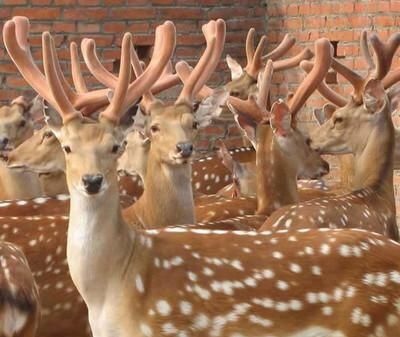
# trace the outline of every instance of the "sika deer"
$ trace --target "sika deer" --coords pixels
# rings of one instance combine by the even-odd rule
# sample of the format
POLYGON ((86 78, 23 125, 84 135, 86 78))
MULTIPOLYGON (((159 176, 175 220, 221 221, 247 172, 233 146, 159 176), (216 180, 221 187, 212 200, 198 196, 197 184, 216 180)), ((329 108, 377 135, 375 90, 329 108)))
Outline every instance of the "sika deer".
MULTIPOLYGON (((34 133, 32 115, 41 110, 40 100, 34 100, 29 103, 21 96, 12 101, 10 106, 2 106, 0 109, 0 151, 2 156, 6 158, 9 151, 17 147, 34 133)), ((32 173, 10 171, 6 166, 3 161, 0 161, 0 200, 11 199, 30 198, 40 196, 42 192, 39 180, 37 175, 32 173)))
MULTIPOLYGON (((215 96, 215 103, 209 101, 197 109, 196 116, 193 112, 193 98, 202 87, 217 65, 224 46, 225 34, 225 23, 221 20, 217 20, 202 27, 207 42, 207 46, 193 73, 190 83, 184 87, 180 96, 174 105, 166 105, 160 101, 156 101, 149 92, 145 94, 141 104, 145 113, 149 116, 148 125, 145 131, 151 141, 144 184, 144 192, 140 199, 131 207, 124 211, 124 219, 130 224, 142 227, 162 227, 174 224, 185 224, 195 222, 193 198, 191 183, 191 170, 190 161, 193 150, 192 142, 196 133, 196 129, 213 116, 207 111, 213 111, 221 105, 221 101, 227 96, 224 91, 215 96), (198 120, 199 116, 203 116, 206 120, 198 120)), ((82 48, 86 63, 95 77, 106 85, 115 86, 115 81, 103 80, 111 75, 98 65, 93 41, 84 40, 82 48)), ((133 64, 137 77, 142 70, 136 57, 133 53, 133 64)))
MULTIPOLYGON (((118 153, 113 153, 112 148, 121 141, 116 126, 123 107, 129 80, 130 63, 129 59, 130 35, 123 38, 120 77, 112 103, 102 114, 99 123, 85 124, 68 99, 57 76, 54 55, 54 45, 49 34, 44 33, 45 72, 53 94, 57 99, 58 110, 63 118, 63 126, 55 130, 66 152, 67 176, 71 199, 67 257, 73 279, 88 307, 90 324, 94 337, 118 335, 122 337, 175 335, 195 337, 207 335, 224 337, 241 336, 343 336, 350 337, 382 335, 397 337, 400 326, 399 300, 400 266, 398 260, 400 245, 377 234, 356 230, 316 230, 268 233, 185 230, 177 227, 164 230, 136 230, 122 221, 116 173, 118 153), (85 165, 81 165, 81 157, 85 157, 85 165), (382 294, 382 283, 386 290, 382 294)), ((138 97, 150 88, 153 77, 141 75, 143 86, 134 94, 138 97)), ((4 29, 15 29, 15 23, 9 20, 4 29)))
POLYGON ((375 52, 376 66, 370 68, 367 77, 363 78, 334 59, 332 66, 354 85, 354 91, 348 103, 334 112, 329 120, 311 134, 311 146, 316 150, 326 153, 337 154, 354 153, 354 168, 353 191, 340 197, 317 199, 309 202, 283 208, 274 213, 266 222, 261 229, 269 229, 317 227, 344 228, 349 227, 366 229, 387 235, 395 240, 400 240, 396 221, 395 204, 393 188, 393 165, 394 129, 391 114, 391 100, 393 95, 398 95, 397 91, 385 93, 385 82, 393 56, 400 43, 400 34, 394 34, 386 44, 380 40, 377 35, 372 35, 371 42, 375 52))
POLYGON ((39 323, 39 315, 40 307, 38 290, 31 271, 25 256, 21 250, 12 243, 1 241, 0 246, 0 335, 6 337, 34 337, 39 323))
MULTIPOLYGON (((201 223, 206 221, 213 222, 224 218, 255 213, 267 215, 283 205, 297 202, 297 179, 298 175, 314 178, 328 173, 328 165, 316 152, 311 150, 304 137, 295 125, 295 115, 323 78, 329 68, 330 52, 329 43, 325 40, 317 40, 316 45, 316 61, 318 65, 313 72, 309 74, 297 91, 290 103, 290 108, 283 103, 274 103, 271 115, 266 109, 270 83, 274 66, 272 62, 268 64, 259 80, 259 91, 256 97, 252 96, 245 101, 235 97, 231 97, 228 104, 235 115, 238 122, 256 149, 257 163, 257 200, 250 201, 245 199, 230 200, 226 203, 219 202, 214 205, 204 205, 196 213, 197 218, 201 223)), ((184 80, 187 71, 183 72, 184 63, 177 63, 177 73, 184 80)))

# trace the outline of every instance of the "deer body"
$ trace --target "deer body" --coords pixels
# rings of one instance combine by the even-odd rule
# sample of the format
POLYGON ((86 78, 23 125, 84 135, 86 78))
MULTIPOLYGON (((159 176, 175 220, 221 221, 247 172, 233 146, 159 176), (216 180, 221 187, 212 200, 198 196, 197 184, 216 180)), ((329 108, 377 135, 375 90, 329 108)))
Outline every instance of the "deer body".
POLYGON ((309 202, 283 208, 274 213, 260 229, 264 230, 270 228, 278 229, 285 228, 301 228, 307 221, 307 227, 354 228, 362 228, 381 233, 397 241, 400 240, 396 222, 396 215, 393 185, 393 166, 394 130, 389 110, 386 105, 385 112, 380 115, 375 129, 363 140, 367 141, 358 144, 353 148, 354 154, 354 167, 353 192, 342 196, 317 199, 309 202))
POLYGON ((190 164, 186 164, 180 167, 172 167, 168 164, 162 163, 153 159, 150 149, 146 176, 144 180, 144 192, 137 202, 129 208, 124 211, 124 217, 128 223, 136 225, 137 224, 148 227, 162 227, 175 224, 195 223, 193 195, 192 186, 190 181, 191 177, 191 168, 190 164))
POLYGON ((37 174, 28 172, 15 172, 14 170, 10 170, 3 162, 0 162, 0 200, 21 199, 27 199, 36 197, 41 195, 42 191, 39 179, 37 174))
POLYGON ((38 326, 40 307, 38 290, 27 261, 22 251, 16 245, 3 241, 0 244, 0 295, 2 299, 0 306, 0 335, 6 337, 10 336, 21 337, 34 337, 38 326))
MULTIPOLYGON (((341 228, 349 227, 367 229, 386 235, 395 240, 399 241, 399 232, 396 222, 396 215, 393 185, 393 171, 395 132, 391 115, 392 109, 392 103, 396 102, 399 93, 397 89, 385 92, 385 77, 390 68, 390 63, 394 53, 400 44, 400 34, 395 34, 384 44, 375 34, 371 38, 371 42, 374 48, 378 62, 370 71, 366 78, 362 78, 356 73, 336 61, 332 64, 353 84, 354 92, 347 104, 332 113, 329 119, 311 134, 311 146, 316 150, 327 153, 354 153, 354 175, 352 179, 353 191, 340 197, 317 199, 306 203, 283 208, 274 213, 261 228, 261 230, 269 228, 277 229, 282 228, 320 227, 341 228), (342 216, 336 216, 339 209, 342 216)), ((374 64, 369 56, 369 64, 374 64)), ((367 36, 363 33, 362 38, 367 36)))

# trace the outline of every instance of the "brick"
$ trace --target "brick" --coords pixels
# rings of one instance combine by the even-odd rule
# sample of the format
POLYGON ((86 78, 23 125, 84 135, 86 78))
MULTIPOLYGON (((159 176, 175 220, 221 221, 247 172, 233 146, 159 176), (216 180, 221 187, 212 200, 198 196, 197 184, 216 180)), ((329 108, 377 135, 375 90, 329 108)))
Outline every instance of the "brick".
POLYGON ((27 4, 27 0, 3 0, 2 3, 2 5, 22 5, 27 4))
POLYGON ((54 4, 57 5, 75 5, 77 2, 77 0, 54 0, 54 4))
POLYGON ((100 8, 86 8, 85 10, 79 9, 64 9, 63 12, 63 18, 65 19, 78 21, 79 20, 100 20, 106 18, 108 13, 108 9, 102 8, 98 7, 100 8))
POLYGON ((32 20, 46 20, 57 19, 60 17, 61 13, 60 8, 52 7, 54 8, 44 7, 37 7, 33 8, 21 7, 16 7, 18 8, 14 8, 12 12, 12 16, 24 16, 28 17, 32 20))
POLYGON ((76 25, 75 23, 59 22, 54 22, 53 24, 53 28, 54 32, 69 32, 67 33, 75 32, 76 30, 76 25))
MULTIPOLYGON (((126 25, 124 22, 120 22, 117 21, 113 22, 107 22, 103 23, 102 28, 103 32, 106 33, 117 33, 122 32, 126 30, 126 25)), ((129 31, 131 31, 130 29, 129 31)))
POLYGON ((203 12, 201 9, 195 8, 188 8, 190 9, 182 8, 160 8, 158 12, 159 12, 160 17, 167 19, 198 19, 198 18, 203 16, 203 12))
POLYGON ((78 4, 84 6, 90 6, 99 5, 101 4, 100 0, 78 0, 78 4))
POLYGON ((80 33, 95 33, 100 32, 100 24, 96 23, 80 23, 79 21, 77 31, 80 33))
POLYGON ((31 5, 50 5, 52 2, 52 0, 30 0, 31 5))
POLYGON ((173 5, 175 4, 175 0, 153 0, 151 1, 152 5, 173 5))
POLYGON ((156 13, 157 12, 153 9, 149 8, 140 8, 120 7, 122 8, 118 8, 112 9, 111 13, 111 17, 114 19, 127 19, 131 20, 138 19, 147 19, 154 18, 156 13))

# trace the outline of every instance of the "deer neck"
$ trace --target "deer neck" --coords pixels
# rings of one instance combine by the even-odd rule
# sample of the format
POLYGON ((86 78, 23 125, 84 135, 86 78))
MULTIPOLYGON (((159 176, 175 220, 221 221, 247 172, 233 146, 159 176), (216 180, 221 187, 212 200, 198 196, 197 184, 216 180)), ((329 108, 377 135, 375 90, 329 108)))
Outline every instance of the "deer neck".
POLYGON ((0 200, 9 199, 28 199, 36 197, 42 195, 42 191, 38 177, 37 173, 19 171, 10 169, 2 162, 0 162, 0 184, 2 188, 0 192, 0 200))
POLYGON ((270 125, 260 125, 257 129, 256 171, 257 179, 257 214, 262 214, 269 215, 275 210, 285 205, 298 202, 297 187, 297 181, 296 170, 293 164, 283 151, 282 148, 274 134, 270 125))
POLYGON ((394 130, 394 128, 388 110, 384 112, 377 124, 367 138, 366 142, 361 146, 354 148, 354 172, 353 189, 370 188, 394 204, 393 175, 394 130))
POLYGON ((43 192, 46 196, 53 196, 59 194, 67 194, 68 192, 68 186, 67 188, 65 173, 62 171, 56 171, 58 172, 54 172, 43 174, 39 174, 39 178, 40 182, 43 192))
POLYGON ((345 154, 339 156, 340 178, 340 186, 342 190, 348 191, 352 189, 352 184, 354 177, 354 158, 353 154, 345 154))
POLYGON ((136 216, 143 226, 149 228, 162 227, 175 224, 189 224, 195 222, 193 194, 191 180, 191 164, 175 166, 162 162, 150 151, 148 161, 147 170, 144 181, 144 190, 143 194, 136 204, 131 207, 131 210, 135 212, 136 216))
POLYGON ((107 295, 113 286, 113 282, 123 279, 128 265, 133 255, 135 244, 135 232, 123 222, 120 207, 118 186, 116 176, 114 181, 106 192, 96 196, 86 196, 70 187, 71 200, 70 205, 70 215, 68 231, 67 258, 71 276, 74 283, 88 306, 90 311, 101 310, 106 300, 107 295))

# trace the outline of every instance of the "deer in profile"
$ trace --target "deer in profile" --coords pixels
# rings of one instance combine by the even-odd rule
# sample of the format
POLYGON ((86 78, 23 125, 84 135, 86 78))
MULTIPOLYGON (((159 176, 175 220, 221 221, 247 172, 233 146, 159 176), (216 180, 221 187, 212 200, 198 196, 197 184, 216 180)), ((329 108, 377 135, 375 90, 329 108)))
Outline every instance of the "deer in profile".
MULTIPOLYGON (((310 73, 297 90, 288 107, 283 103, 274 104, 271 111, 267 110, 267 103, 274 65, 272 61, 268 63, 258 81, 258 93, 252 95, 246 101, 236 97, 229 97, 228 105, 234 114, 239 125, 244 131, 256 150, 257 176, 257 200, 250 201, 245 199, 233 200, 200 206, 198 220, 203 219, 212 223, 223 218, 240 216, 246 214, 254 214, 255 210, 259 214, 269 215, 274 210, 286 204, 297 202, 297 179, 299 175, 310 178, 315 178, 325 174, 329 171, 329 166, 316 152, 310 149, 307 140, 295 126, 295 116, 307 99, 317 87, 329 68, 330 50, 326 40, 316 42, 316 62, 318 66, 310 73)), ((187 64, 180 61, 177 65, 177 72, 184 82, 190 71, 187 64)), ((203 96, 207 95, 212 90, 207 87, 203 87, 203 96)))
POLYGON ((389 72, 394 54, 400 43, 400 34, 394 34, 387 42, 383 42, 377 35, 373 34, 370 39, 374 51, 375 62, 369 54, 364 52, 369 68, 368 74, 363 77, 336 60, 332 59, 332 67, 347 79, 353 85, 354 90, 347 104, 333 112, 330 118, 320 127, 314 130, 311 135, 311 147, 322 153, 335 154, 354 153, 354 175, 351 193, 336 197, 318 199, 292 206, 285 207, 277 211, 266 221, 261 230, 269 229, 322 227, 337 228, 345 228, 350 227, 370 230, 386 235, 395 240, 399 240, 399 235, 396 220, 393 180, 394 129, 391 115, 392 109, 391 102, 398 94, 398 90, 384 91, 396 82, 387 80, 392 76, 389 72))
MULTIPOLYGON (((226 337, 237 336, 341 336, 354 337, 370 335, 396 337, 400 328, 399 299, 400 245, 378 234, 357 230, 334 230, 284 231, 277 233, 232 232, 174 228, 159 230, 138 230, 122 221, 117 180, 117 159, 120 153, 113 153, 113 148, 123 146, 116 125, 122 112, 129 83, 131 36, 126 34, 122 42, 121 70, 111 104, 102 113, 98 123, 85 123, 66 95, 57 73, 54 43, 49 33, 43 33, 45 75, 63 121, 63 126, 52 125, 65 150, 68 185, 71 196, 67 257, 72 277, 88 308, 90 324, 93 336, 152 336, 175 335, 197 337, 206 335, 226 337), (382 281, 385 291, 382 296, 382 281)), ((159 69, 149 66, 139 78, 135 99, 148 91, 159 69)), ((172 34, 163 37, 163 51, 174 44, 173 24, 167 23, 162 26, 172 34)), ((192 110, 191 100, 182 95, 178 103, 192 110)), ((20 22, 8 21, 5 25, 5 30, 13 31, 20 22)), ((13 61, 20 66, 22 62, 14 53, 13 61)), ((184 89, 184 93, 190 94, 192 90, 184 89)))

